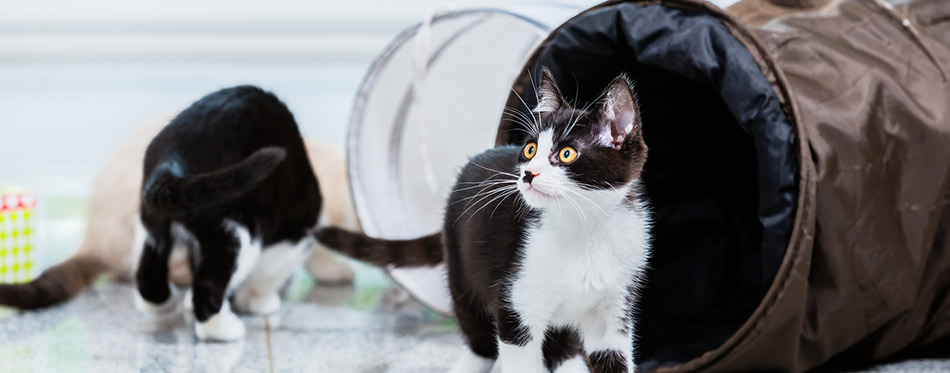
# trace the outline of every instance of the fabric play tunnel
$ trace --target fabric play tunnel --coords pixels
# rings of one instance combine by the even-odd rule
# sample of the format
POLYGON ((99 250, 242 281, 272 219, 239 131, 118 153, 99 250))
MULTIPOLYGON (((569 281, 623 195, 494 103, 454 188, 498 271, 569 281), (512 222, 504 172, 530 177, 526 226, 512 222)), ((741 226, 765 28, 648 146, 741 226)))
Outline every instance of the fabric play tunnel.
MULTIPOLYGON (((542 66, 551 70, 569 101, 583 107, 615 75, 626 72, 636 84, 649 157, 642 179, 655 216, 652 264, 637 307, 638 368, 665 371, 807 370, 829 361, 868 362, 950 337, 950 66, 950 1, 938 0, 884 2, 880 0, 744 0, 725 10, 693 0, 610 1, 580 12, 556 27, 525 56, 524 63, 511 71, 513 89, 493 92, 507 99, 506 107, 526 111, 536 100, 532 87, 542 66)), ((517 124, 498 110, 495 144, 522 144, 517 124)), ((434 118, 432 127, 454 125, 434 118)))

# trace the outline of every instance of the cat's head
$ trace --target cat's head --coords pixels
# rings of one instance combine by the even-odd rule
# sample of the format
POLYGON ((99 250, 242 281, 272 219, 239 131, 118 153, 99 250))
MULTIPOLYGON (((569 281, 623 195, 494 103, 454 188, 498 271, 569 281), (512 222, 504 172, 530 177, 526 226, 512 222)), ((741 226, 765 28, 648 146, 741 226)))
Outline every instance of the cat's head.
POLYGON ((543 209, 550 208, 579 209, 592 204, 601 209, 620 203, 630 195, 646 160, 647 148, 643 140, 639 110, 631 84, 625 75, 618 76, 609 83, 597 100, 583 108, 575 108, 562 96, 550 72, 544 69, 538 87, 538 105, 533 109, 531 121, 524 121, 528 135, 521 148, 517 187, 528 206, 543 209))

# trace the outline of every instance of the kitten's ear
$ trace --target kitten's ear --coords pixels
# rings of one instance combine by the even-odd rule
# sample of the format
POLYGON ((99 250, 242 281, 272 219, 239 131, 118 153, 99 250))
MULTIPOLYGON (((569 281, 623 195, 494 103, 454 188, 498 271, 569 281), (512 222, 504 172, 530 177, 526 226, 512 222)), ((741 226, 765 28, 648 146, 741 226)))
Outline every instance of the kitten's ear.
POLYGON ((562 96, 550 71, 545 66, 542 71, 537 93, 538 99, 538 103, 533 111, 540 114, 545 113, 554 112, 562 108, 568 108, 568 104, 562 96))
POLYGON ((603 100, 599 105, 597 110, 601 125, 600 140, 603 145, 613 147, 619 150, 626 139, 640 131, 640 119, 636 99, 632 88, 632 84, 625 75, 620 75, 611 81, 603 94, 603 100))

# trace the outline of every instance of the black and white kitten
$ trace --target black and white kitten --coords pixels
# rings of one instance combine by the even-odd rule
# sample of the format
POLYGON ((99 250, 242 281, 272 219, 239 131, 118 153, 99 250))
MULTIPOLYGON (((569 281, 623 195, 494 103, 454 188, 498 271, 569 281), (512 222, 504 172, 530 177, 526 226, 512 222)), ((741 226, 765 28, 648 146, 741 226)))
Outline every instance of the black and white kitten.
POLYGON ((311 167, 304 144, 293 116, 286 106, 272 94, 252 86, 239 86, 218 91, 205 96, 177 115, 149 144, 145 156, 140 215, 142 232, 138 234, 142 248, 136 275, 138 295, 136 304, 142 309, 160 313, 174 308, 174 298, 168 282, 168 262, 173 246, 187 246, 193 275, 192 295, 185 297, 186 307, 193 306, 196 335, 203 340, 234 340, 245 336, 244 325, 230 310, 229 299, 232 295, 237 309, 262 314, 274 313, 281 304, 277 291, 302 261, 314 242, 311 232, 316 226, 322 201, 317 180, 311 167))
POLYGON ((471 349, 457 364, 452 372, 488 372, 498 359, 503 372, 580 371, 633 372, 633 311, 639 279, 649 259, 649 214, 639 194, 638 180, 647 156, 634 92, 624 75, 612 80, 592 110, 575 110, 561 95, 551 75, 545 69, 539 88, 539 103, 531 115, 521 117, 528 138, 522 146, 502 146, 477 155, 463 168, 449 199, 442 232, 413 240, 396 241, 380 240, 334 228, 318 230, 318 240, 342 253, 380 265, 409 266, 446 262, 455 315, 471 349))

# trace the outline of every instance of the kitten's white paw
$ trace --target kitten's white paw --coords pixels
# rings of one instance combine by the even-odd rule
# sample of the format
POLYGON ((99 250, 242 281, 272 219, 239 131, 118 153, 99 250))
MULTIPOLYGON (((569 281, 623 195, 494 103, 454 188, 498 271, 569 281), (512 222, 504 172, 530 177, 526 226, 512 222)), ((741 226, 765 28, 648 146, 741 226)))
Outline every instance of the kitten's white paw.
POLYGON ((222 311, 203 322, 195 322, 195 332, 199 339, 206 341, 233 341, 238 340, 244 337, 246 333, 245 327, 242 321, 235 315, 228 310, 222 308, 222 311))
POLYGON ((495 360, 482 357, 475 354, 467 348, 450 371, 450 373, 486 373, 490 372, 495 363, 495 360))
POLYGON ((580 356, 576 356, 564 362, 555 369, 552 373, 589 373, 590 371, 584 359, 580 356))
POLYGON ((260 293, 255 290, 242 288, 234 294, 234 304, 240 311, 250 313, 261 315, 270 315, 276 313, 279 309, 281 305, 281 299, 277 293, 272 293, 264 294, 260 293))
POLYGON ((316 258, 308 261, 306 266, 308 271, 316 282, 321 283, 328 283, 333 284, 348 283, 352 282, 354 275, 354 271, 348 264, 341 260, 330 256, 326 256, 318 259, 316 258))
POLYGON ((142 297, 138 290, 134 290, 134 303, 136 308, 141 312, 152 315, 166 315, 174 313, 178 307, 177 296, 177 289, 172 286, 171 288, 171 293, 168 299, 164 302, 160 304, 151 302, 142 297))

